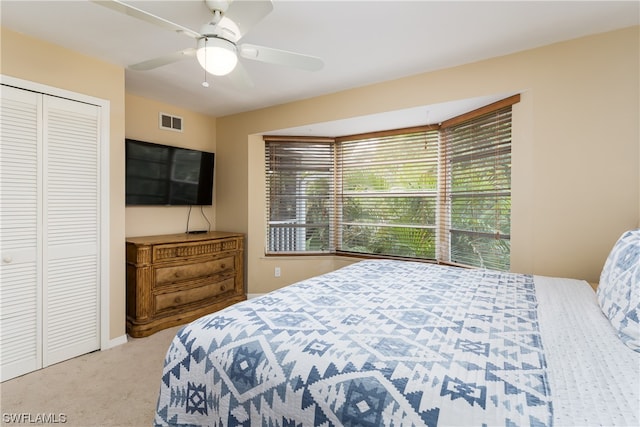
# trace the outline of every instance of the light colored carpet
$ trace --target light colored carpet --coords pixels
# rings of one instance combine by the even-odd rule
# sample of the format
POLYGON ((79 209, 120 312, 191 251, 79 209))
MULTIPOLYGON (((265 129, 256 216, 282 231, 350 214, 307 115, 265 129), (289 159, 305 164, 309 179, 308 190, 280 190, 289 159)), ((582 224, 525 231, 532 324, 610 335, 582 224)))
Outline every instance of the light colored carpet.
POLYGON ((0 406, 2 414, 2 425, 16 425, 16 421, 10 418, 14 414, 29 414, 32 423, 39 414, 63 414, 66 422, 62 424, 58 417, 58 423, 62 425, 84 427, 101 426, 151 426, 159 389, 164 356, 174 335, 180 326, 164 330, 145 338, 133 339, 118 347, 81 356, 5 382, 0 385, 0 406))

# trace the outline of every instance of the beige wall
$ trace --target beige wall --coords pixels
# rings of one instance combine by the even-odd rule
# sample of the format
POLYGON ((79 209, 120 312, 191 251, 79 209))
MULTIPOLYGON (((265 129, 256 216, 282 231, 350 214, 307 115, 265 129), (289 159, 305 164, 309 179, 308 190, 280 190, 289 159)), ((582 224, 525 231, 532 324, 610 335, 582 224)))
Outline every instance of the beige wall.
MULTIPOLYGON (((125 134, 127 138, 211 152, 216 152, 216 122, 215 118, 130 94, 126 94, 125 99, 126 110, 125 121, 125 134), (159 112, 181 117, 183 121, 183 132, 159 129, 159 112)), ((182 206, 166 207, 126 207, 125 233, 127 237, 185 232, 189 208, 182 206)), ((189 230, 202 229, 207 229, 208 225, 199 208, 195 206, 190 213, 189 230)), ((216 195, 214 190, 214 207, 203 207, 202 211, 211 224, 211 229, 215 231, 215 217, 216 195)), ((216 153, 215 161, 217 165, 220 160, 216 153)), ((216 181, 214 176, 214 187, 216 181)))
POLYGON ((122 142, 124 138, 125 98, 124 89, 124 68, 110 64, 4 29, 0 29, 2 43, 0 69, 1 74, 103 99, 110 102, 110 205, 109 219, 110 235, 109 268, 110 268, 109 301, 110 312, 109 339, 115 339, 125 335, 125 300, 124 209, 124 147, 122 142))
POLYGON ((263 249, 265 240, 264 187, 262 148, 258 134, 273 130, 473 97, 516 91, 522 92, 522 101, 514 107, 513 142, 512 271, 577 278, 596 281, 611 246, 623 231, 640 225, 639 40, 639 26, 582 38, 493 59, 265 109, 221 118, 217 122, 217 153, 226 160, 217 170, 217 204, 216 217, 218 229, 247 232, 248 293, 262 293, 351 261, 337 258, 265 258, 263 249), (282 267, 282 278, 273 278, 274 266, 282 267))

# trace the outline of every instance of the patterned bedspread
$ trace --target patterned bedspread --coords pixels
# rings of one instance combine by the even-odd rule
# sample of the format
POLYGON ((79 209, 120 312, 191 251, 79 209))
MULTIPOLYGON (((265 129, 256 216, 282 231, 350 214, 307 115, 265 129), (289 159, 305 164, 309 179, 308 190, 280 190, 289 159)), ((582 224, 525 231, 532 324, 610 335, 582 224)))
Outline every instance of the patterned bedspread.
POLYGON ((180 330, 167 352, 155 420, 155 425, 258 426, 420 426, 452 425, 551 426, 552 412, 545 357, 540 336, 533 277, 509 273, 438 266, 424 263, 382 260, 361 262, 290 286, 201 318, 180 330))

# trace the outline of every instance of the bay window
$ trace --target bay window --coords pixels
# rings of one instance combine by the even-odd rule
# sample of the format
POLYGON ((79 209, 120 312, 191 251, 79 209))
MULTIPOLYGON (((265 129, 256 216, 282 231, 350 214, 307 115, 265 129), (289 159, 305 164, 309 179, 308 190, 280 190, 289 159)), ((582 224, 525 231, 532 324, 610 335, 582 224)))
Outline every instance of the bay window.
POLYGON ((335 138, 265 136, 265 152, 267 203, 267 255, 324 253, 365 256, 378 256, 428 260, 505 270, 509 270, 510 246, 511 161, 511 105, 519 101, 518 95, 440 124, 335 138))

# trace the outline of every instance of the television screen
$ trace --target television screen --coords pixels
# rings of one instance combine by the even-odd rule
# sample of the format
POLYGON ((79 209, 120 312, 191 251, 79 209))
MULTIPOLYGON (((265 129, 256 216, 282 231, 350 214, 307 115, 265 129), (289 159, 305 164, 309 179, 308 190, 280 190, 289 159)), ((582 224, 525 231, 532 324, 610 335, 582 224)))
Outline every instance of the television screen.
POLYGON ((134 140, 126 138, 126 205, 212 205, 213 176, 214 172, 214 153, 175 147, 134 140))

